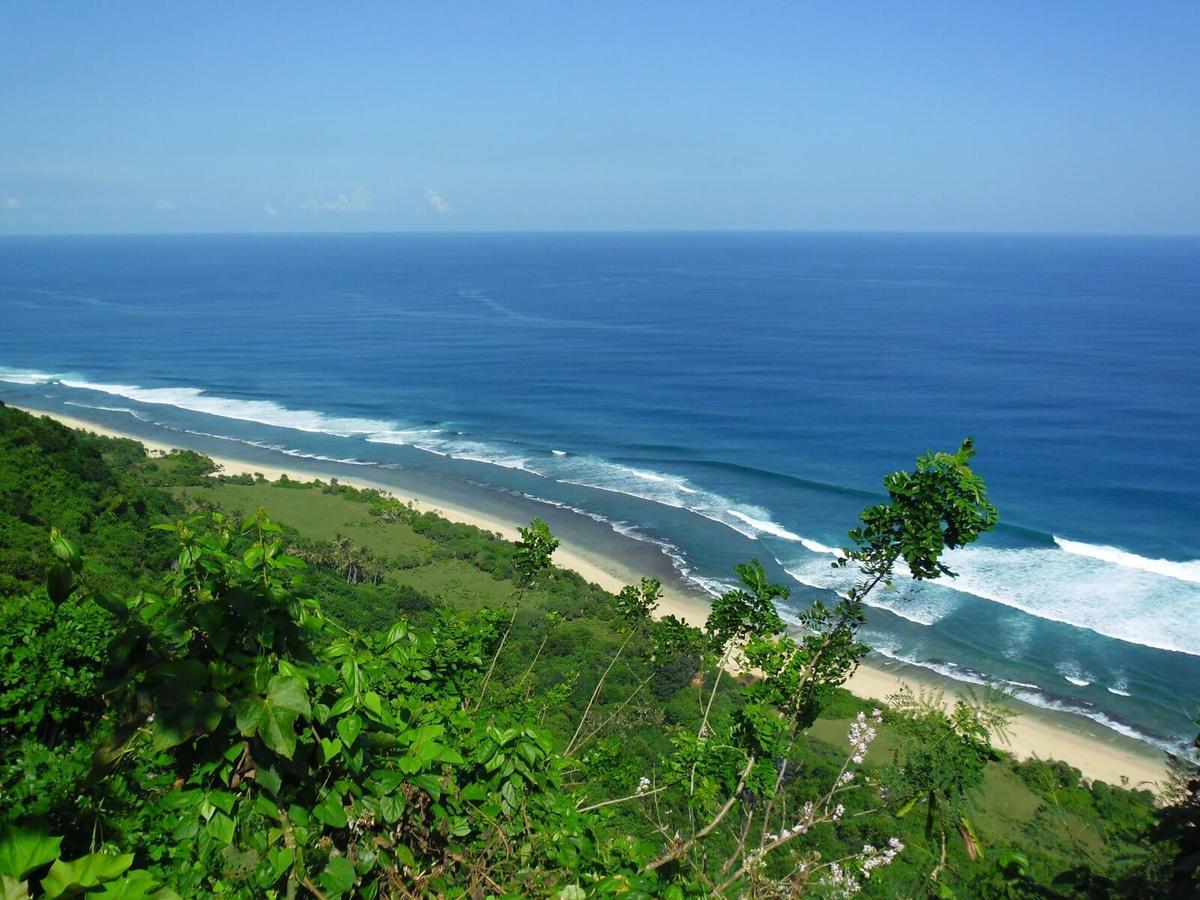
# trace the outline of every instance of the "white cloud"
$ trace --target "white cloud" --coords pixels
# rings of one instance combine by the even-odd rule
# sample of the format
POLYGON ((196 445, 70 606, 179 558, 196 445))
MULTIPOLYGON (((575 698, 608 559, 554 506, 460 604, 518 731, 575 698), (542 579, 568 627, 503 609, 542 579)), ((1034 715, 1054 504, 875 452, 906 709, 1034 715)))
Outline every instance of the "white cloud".
POLYGON ((172 201, 161 199, 154 204, 154 210, 165 212, 173 211, 176 209, 176 205, 172 201))
POLYGON ((267 215, 272 217, 276 217, 280 215, 279 209, 275 206, 271 204, 267 204, 262 207, 262 211, 267 215))
POLYGON ((426 199, 433 211, 441 215, 450 214, 454 212, 453 208, 439 193, 432 189, 427 189, 425 192, 426 199))
POLYGON ((370 189, 365 186, 357 186, 349 194, 341 193, 332 201, 320 201, 313 199, 307 200, 303 205, 303 209, 339 212, 359 212, 370 211, 373 207, 372 194, 370 189))
POLYGON ((22 208, 23 204, 21 200, 15 197, 10 197, 5 198, 0 206, 5 209, 10 210, 14 210, 22 208))

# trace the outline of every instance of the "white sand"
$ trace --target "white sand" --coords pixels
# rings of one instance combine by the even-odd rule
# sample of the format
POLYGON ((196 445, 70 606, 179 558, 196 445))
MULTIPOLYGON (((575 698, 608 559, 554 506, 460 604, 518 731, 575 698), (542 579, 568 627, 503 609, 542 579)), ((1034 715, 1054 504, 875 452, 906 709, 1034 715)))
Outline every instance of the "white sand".
MULTIPOLYGON (((1060 759, 1079 769, 1086 777, 1116 784, 1149 787, 1162 781, 1166 772, 1166 756, 1143 744, 1116 736, 1097 737, 1080 731, 1031 707, 1012 724, 1011 743, 1005 748, 1020 758, 1060 759)), ((636 580, 636 575, 616 560, 594 556, 581 547, 564 544, 556 551, 555 562, 613 593, 636 580)), ((905 672, 903 677, 878 667, 863 664, 845 686, 859 697, 884 699, 906 683, 915 688, 931 681, 917 672, 905 672)), ((210 456, 226 475, 260 473, 271 481, 284 475, 300 482, 336 477, 340 483, 396 494, 392 488, 368 481, 313 473, 285 467, 274 467, 228 457, 210 456)), ((417 508, 435 512, 453 521, 469 524, 515 541, 519 536, 516 523, 502 521, 474 511, 415 495, 400 499, 411 500, 417 508)), ((656 615, 674 615, 694 626, 703 626, 709 611, 704 600, 665 588, 656 615)), ((68 415, 29 409, 35 415, 48 415, 70 427, 114 437, 130 438, 140 441, 149 450, 163 454, 177 447, 114 430, 68 415)))

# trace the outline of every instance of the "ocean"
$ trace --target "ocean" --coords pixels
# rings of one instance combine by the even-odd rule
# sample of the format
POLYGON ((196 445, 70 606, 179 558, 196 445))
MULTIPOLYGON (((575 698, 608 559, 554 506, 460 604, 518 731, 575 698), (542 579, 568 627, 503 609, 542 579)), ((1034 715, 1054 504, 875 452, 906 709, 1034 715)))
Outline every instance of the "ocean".
POLYGON ((724 590, 735 562, 755 557, 793 588, 789 615, 850 577, 829 565, 862 506, 880 501, 882 477, 930 449, 953 449, 969 434, 1003 524, 977 545, 949 554, 958 579, 929 584, 904 580, 874 598, 865 637, 882 659, 903 660, 961 681, 998 684, 1025 701, 1173 750, 1190 740, 1200 699, 1200 238, 754 233, 343 235, 0 238, 0 398, 227 455, 350 474, 510 516, 541 515, 563 534, 708 594, 724 590))

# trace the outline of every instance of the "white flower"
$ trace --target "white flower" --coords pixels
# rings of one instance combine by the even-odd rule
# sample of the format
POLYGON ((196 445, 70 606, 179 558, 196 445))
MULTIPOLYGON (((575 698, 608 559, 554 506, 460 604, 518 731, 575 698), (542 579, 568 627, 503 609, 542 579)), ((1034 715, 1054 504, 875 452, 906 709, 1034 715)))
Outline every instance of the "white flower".
POLYGON ((832 817, 835 821, 841 818, 844 813, 845 809, 842 804, 838 804, 835 808, 832 817))
POLYGON ((877 734, 874 728, 867 724, 865 715, 860 710, 855 721, 851 723, 848 735, 848 739, 851 747, 852 761, 856 764, 861 764, 866 755, 867 751, 877 734))
POLYGON ((644 794, 650 790, 651 784, 650 780, 647 776, 642 776, 638 784, 636 792, 639 795, 644 794))
POLYGON ((888 865, 893 861, 898 853, 903 849, 903 845, 898 838, 892 837, 888 843, 888 849, 881 853, 870 845, 865 845, 859 857, 861 868, 865 877, 869 877, 873 869, 888 865))
POLYGON ((853 780, 856 774, 852 771, 847 771, 841 774, 839 779, 839 783, 843 784, 847 784, 853 780))

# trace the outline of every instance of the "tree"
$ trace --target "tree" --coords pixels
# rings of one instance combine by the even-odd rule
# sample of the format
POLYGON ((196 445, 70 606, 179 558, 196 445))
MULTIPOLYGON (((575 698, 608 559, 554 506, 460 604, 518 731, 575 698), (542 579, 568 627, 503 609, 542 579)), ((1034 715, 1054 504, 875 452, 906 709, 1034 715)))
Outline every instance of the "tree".
MULTIPOLYGON (((1171 776, 1166 793, 1167 801, 1161 809, 1155 839, 1176 847, 1169 874, 1171 896, 1180 898, 1200 896, 1200 766, 1195 761, 1173 756, 1171 763, 1171 776)), ((1196 756, 1200 759, 1200 735, 1192 743, 1196 756)), ((1200 727, 1200 717, 1195 723, 1200 727)))
POLYGON ((956 827, 972 860, 980 856, 979 841, 963 808, 964 801, 982 785, 985 765, 995 757, 992 738, 1007 739, 1009 722, 1014 714, 995 696, 960 698, 949 706, 942 691, 927 690, 916 693, 906 686, 887 699, 895 721, 904 738, 895 751, 896 768, 887 789, 897 805, 897 816, 905 816, 920 804, 925 804, 926 816, 925 834, 927 838, 937 837, 941 854, 929 877, 936 883, 946 864, 947 831, 956 827))

